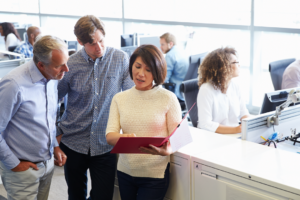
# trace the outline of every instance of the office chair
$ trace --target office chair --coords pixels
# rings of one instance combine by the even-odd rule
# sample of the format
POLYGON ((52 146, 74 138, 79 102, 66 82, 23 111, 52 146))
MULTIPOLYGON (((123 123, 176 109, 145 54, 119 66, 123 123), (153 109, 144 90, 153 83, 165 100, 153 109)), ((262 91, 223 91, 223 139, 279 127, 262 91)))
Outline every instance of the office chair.
POLYGON ((199 89, 198 84, 198 78, 193 79, 189 80, 183 82, 180 87, 180 91, 184 93, 185 101, 186 107, 187 105, 187 110, 188 110, 192 107, 194 103, 196 103, 194 107, 192 109, 189 114, 191 120, 194 127, 197 127, 198 117, 197 98, 198 93, 199 89))
POLYGON ((9 46, 8 49, 8 51, 13 52, 15 51, 13 50, 15 50, 17 46, 9 46))
POLYGON ((184 79, 184 81, 196 78, 198 77, 198 69, 205 56, 209 53, 207 52, 199 54, 196 55, 193 55, 189 57, 189 62, 190 64, 186 75, 184 79))
POLYGON ((68 49, 75 49, 73 50, 77 51, 78 41, 69 41, 67 42, 68 46, 68 49))
POLYGON ((275 91, 277 90, 281 90, 282 81, 282 77, 285 70, 291 63, 295 61, 295 58, 290 58, 292 59, 288 59, 280 60, 269 63, 269 70, 271 77, 272 81, 275 91))

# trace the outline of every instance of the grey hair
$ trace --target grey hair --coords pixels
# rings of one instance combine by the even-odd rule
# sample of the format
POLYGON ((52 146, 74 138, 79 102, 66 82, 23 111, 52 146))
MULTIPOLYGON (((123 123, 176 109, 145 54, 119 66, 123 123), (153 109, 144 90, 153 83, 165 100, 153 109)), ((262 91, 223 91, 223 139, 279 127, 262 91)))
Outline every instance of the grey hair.
POLYGON ((47 66, 51 64, 52 55, 52 51, 55 50, 61 50, 67 49, 67 45, 66 44, 63 40, 59 38, 54 36, 47 35, 45 36, 41 36, 36 38, 36 42, 34 43, 33 50, 33 60, 37 66, 38 62, 41 62, 47 66))

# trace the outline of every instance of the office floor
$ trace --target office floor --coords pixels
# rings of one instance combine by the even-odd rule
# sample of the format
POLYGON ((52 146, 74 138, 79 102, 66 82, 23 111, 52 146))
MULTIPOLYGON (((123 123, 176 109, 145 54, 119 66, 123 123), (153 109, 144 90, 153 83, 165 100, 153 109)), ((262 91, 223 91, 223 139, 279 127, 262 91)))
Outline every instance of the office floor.
MULTIPOLYGON (((68 198, 67 191, 67 187, 64 176, 64 172, 63 168, 59 167, 55 167, 55 169, 51 185, 50 192, 48 200, 67 200, 68 198)), ((6 200, 7 194, 6 196, 6 192, 2 184, 0 186, 0 200, 6 200)), ((91 184, 89 180, 88 185, 88 191, 90 190, 91 186, 91 184)), ((90 180, 90 178, 88 179, 90 180)))

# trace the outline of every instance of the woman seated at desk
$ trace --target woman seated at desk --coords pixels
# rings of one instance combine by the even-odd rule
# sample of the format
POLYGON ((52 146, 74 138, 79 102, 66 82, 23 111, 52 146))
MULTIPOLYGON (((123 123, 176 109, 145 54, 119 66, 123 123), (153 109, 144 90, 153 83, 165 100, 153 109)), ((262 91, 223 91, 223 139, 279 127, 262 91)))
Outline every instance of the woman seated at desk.
POLYGON ((236 55, 237 53, 235 49, 227 47, 217 49, 208 54, 200 66, 198 72, 202 77, 199 76, 199 87, 200 87, 197 99, 198 113, 198 128, 204 129, 213 132, 225 134, 241 133, 241 125, 238 124, 242 119, 248 117, 249 113, 243 100, 239 86, 232 78, 239 76, 239 68, 240 66, 236 55))
POLYGON ((6 22, 2 22, 4 23, 0 23, 0 32, 1 36, 4 36, 5 44, 5 50, 8 51, 8 47, 13 46, 17 46, 21 43, 21 39, 17 31, 14 27, 13 24, 6 22))
MULTIPOLYGON (((129 68, 130 75, 136 85, 128 90, 115 95, 112 100, 106 132, 107 143, 114 146, 120 137, 145 137, 168 136, 181 120, 181 109, 179 103, 175 94, 165 89, 158 86, 164 82, 167 70, 166 62, 163 55, 158 48, 152 45, 142 45, 135 50, 130 59, 129 68), (119 133, 122 128, 123 134, 119 133)), ((147 148, 141 146, 140 151, 149 154, 120 154, 117 168, 117 172, 121 197, 122 200, 146 200, 159 199, 163 200, 168 188, 169 182, 169 155, 173 152, 169 142, 160 147, 156 147, 151 145, 147 148)))

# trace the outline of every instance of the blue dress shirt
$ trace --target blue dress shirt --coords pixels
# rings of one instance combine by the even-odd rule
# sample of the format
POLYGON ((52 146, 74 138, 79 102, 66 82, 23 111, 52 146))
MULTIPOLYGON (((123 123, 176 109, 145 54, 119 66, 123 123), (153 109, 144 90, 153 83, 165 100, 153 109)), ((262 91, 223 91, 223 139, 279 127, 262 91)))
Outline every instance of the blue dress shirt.
POLYGON ((175 44, 166 55, 165 57, 167 64, 167 74, 165 82, 168 83, 174 83, 176 84, 175 89, 175 93, 178 98, 182 100, 184 100, 184 98, 181 93, 180 90, 180 86, 184 79, 186 75, 189 65, 189 60, 188 58, 183 51, 180 51, 180 50, 175 44))
POLYGON ((15 167, 20 163, 20 159, 35 162, 45 161, 50 159, 53 153, 53 147, 59 146, 56 139, 56 125, 55 127, 57 104, 57 81, 53 80, 48 81, 40 72, 32 60, 13 70, 7 75, 1 79, 0 84, 0 133, 0 159, 7 168, 11 169, 15 167))
POLYGON ((27 39, 26 42, 23 43, 17 47, 14 51, 16 53, 22 54, 26 57, 24 58, 32 58, 33 56, 33 47, 29 42, 27 39))
POLYGON ((68 94, 67 108, 65 111, 57 128, 57 135, 63 134, 61 142, 74 151, 87 155, 89 151, 92 156, 104 154, 112 150, 112 146, 107 143, 105 134, 111 102, 114 95, 122 90, 127 90, 134 86, 134 83, 131 79, 129 73, 129 60, 127 54, 120 50, 110 47, 106 47, 103 57, 98 58, 94 61, 88 56, 84 48, 71 56, 68 61, 69 71, 65 76, 58 84, 58 98, 60 99, 68 94))

